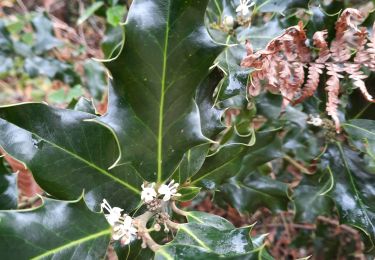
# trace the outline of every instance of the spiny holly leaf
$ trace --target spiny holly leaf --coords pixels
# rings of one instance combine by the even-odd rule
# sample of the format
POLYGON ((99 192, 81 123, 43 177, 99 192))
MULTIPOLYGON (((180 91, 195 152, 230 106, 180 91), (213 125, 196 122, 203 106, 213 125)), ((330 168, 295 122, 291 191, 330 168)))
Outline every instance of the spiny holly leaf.
POLYGON ((34 103, 4 107, 0 107, 0 145, 12 156, 24 162, 31 171, 39 185, 48 193, 60 199, 74 199, 85 190, 89 207, 98 209, 100 203, 104 197, 113 203, 129 210, 135 206, 139 199, 140 187, 143 181, 135 171, 127 165, 121 165, 110 170, 107 169, 116 161, 118 154, 118 147, 114 137, 110 131, 92 120, 96 118, 94 115, 76 111, 51 108, 46 105, 34 103))
POLYGON ((179 193, 182 195, 176 199, 179 201, 182 202, 190 201, 194 199, 199 193, 201 189, 202 188, 194 187, 183 187, 179 189, 179 193))
POLYGON ((286 210, 289 201, 288 192, 288 185, 279 181, 274 180, 256 173, 252 173, 242 180, 233 179, 221 186, 220 191, 220 198, 222 197, 240 212, 255 212, 260 207, 266 207, 272 211, 275 212, 286 210))
POLYGON ((353 143, 359 150, 365 153, 366 167, 369 170, 373 173, 375 173, 375 121, 371 120, 359 119, 354 120, 350 120, 343 125, 343 127, 353 143))
POLYGON ((19 259, 91 259, 100 259, 104 257, 110 239, 111 229, 102 214, 91 212, 87 207, 82 197, 80 200, 73 202, 65 202, 45 199, 44 204, 36 209, 15 211, 0 211, 0 252, 2 259, 11 259, 16 256, 19 259))
POLYGON ((330 215, 332 211, 333 205, 333 201, 327 195, 333 187, 334 184, 333 175, 329 166, 325 171, 315 174, 312 176, 305 176, 301 182, 297 187, 294 192, 292 198, 295 210, 295 221, 300 222, 313 223, 319 215, 330 215))
POLYGON ((204 81, 200 85, 197 90, 195 99, 198 106, 200 112, 200 116, 202 132, 205 136, 214 136, 218 135, 221 131, 225 129, 225 126, 222 119, 224 113, 224 109, 218 107, 214 99, 214 94, 216 89, 222 78, 222 76, 218 69, 214 69, 204 81))
POLYGON ((219 216, 211 214, 205 212, 195 211, 190 211, 189 213, 188 211, 187 219, 189 223, 196 223, 203 224, 214 227, 215 228, 219 230, 230 230, 235 228, 235 227, 232 223, 225 219, 219 216))
POLYGON ((0 157, 0 210, 14 209, 17 208, 17 200, 18 196, 17 185, 17 175, 13 173, 10 172, 7 168, 4 163, 4 157, 0 157))
POLYGON ((179 166, 173 176, 179 183, 183 183, 188 180, 198 172, 202 166, 204 162, 209 151, 209 144, 204 144, 192 148, 186 153, 184 155, 179 166))
POLYGON ((198 108, 193 99, 196 90, 199 84, 208 74, 208 70, 222 48, 212 41, 204 25, 203 19, 208 0, 197 1, 147 0, 137 0, 132 3, 125 26, 126 38, 123 48, 117 59, 106 64, 113 77, 108 114, 100 120, 115 130, 119 140, 122 154, 120 163, 131 163, 147 181, 161 181, 168 179, 177 167, 184 153, 192 147, 207 141, 201 130, 198 108))
POLYGON ((181 224, 174 239, 156 252, 155 259, 182 259, 186 260, 191 259, 217 259, 221 258, 230 259, 257 259, 264 256, 272 260, 262 246, 255 249, 250 236, 252 226, 236 228, 229 222, 223 218, 206 213, 196 212, 191 212, 187 215, 189 223, 185 224, 181 224))
POLYGON ((347 224, 351 225, 363 231, 366 236, 369 245, 373 247, 375 239, 375 195, 373 187, 373 184, 375 180, 375 175, 370 173, 364 168, 363 159, 360 158, 357 153, 338 143, 335 145, 330 146, 322 159, 322 163, 324 168, 329 166, 333 173, 334 182, 334 186, 328 194, 332 197, 335 202, 339 212, 341 222, 347 224))
POLYGON ((254 170, 259 166, 269 161, 281 156, 281 145, 280 141, 276 135, 276 132, 260 132, 256 134, 257 142, 252 146, 237 144, 225 146, 216 153, 208 157, 200 170, 192 177, 192 184, 198 185, 198 184, 210 189, 214 189, 218 185, 222 184, 226 180, 236 175, 240 171, 242 166, 248 173, 254 170))

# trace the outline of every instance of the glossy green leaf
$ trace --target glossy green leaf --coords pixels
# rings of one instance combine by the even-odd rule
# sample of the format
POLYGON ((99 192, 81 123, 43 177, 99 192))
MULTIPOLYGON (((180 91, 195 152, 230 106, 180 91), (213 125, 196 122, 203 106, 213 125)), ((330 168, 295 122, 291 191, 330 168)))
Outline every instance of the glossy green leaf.
POLYGON ((107 28, 103 39, 101 43, 101 47, 106 58, 111 58, 116 57, 116 56, 122 45, 122 43, 124 36, 124 32, 122 27, 120 26, 116 26, 118 27, 111 27, 107 28))
POLYGON ((221 186, 220 190, 223 194, 219 197, 224 197, 231 205, 241 212, 248 212, 252 213, 261 207, 266 207, 272 211, 277 212, 286 210, 289 201, 288 192, 288 185, 279 181, 270 179, 271 178, 252 173, 242 180, 236 180, 235 178, 221 186))
POLYGON ((367 238, 368 244, 373 247, 375 239, 375 193, 372 185, 375 180, 375 175, 366 171, 363 161, 356 153, 347 147, 338 143, 329 147, 326 153, 323 157, 323 167, 325 168, 329 166, 333 174, 334 186, 328 194, 334 200, 339 212, 341 222, 352 226, 364 232, 367 238))
POLYGON ((222 119, 224 113, 224 109, 218 107, 214 95, 216 89, 222 78, 222 76, 219 71, 214 69, 210 74, 200 85, 197 90, 195 99, 199 109, 202 133, 206 136, 210 137, 218 135, 221 131, 225 129, 225 126, 222 119))
POLYGON ((186 153, 184 155, 180 164, 178 168, 174 174, 174 178, 180 183, 184 183, 186 181, 190 179, 199 171, 203 164, 205 160, 209 150, 209 144, 204 144, 192 148, 186 153))
POLYGON ((181 225, 172 243, 177 244, 201 247, 205 249, 210 252, 213 252, 217 254, 227 255, 242 254, 247 252, 252 249, 252 245, 250 237, 250 227, 241 228, 229 230, 219 230, 209 225, 202 224, 196 223, 189 223, 181 225))
POLYGON ((356 119, 354 120, 350 120, 343 125, 343 127, 353 143, 359 150, 365 153, 366 168, 370 171, 375 174, 375 121, 371 120, 361 119, 356 119))
POLYGON ((268 92, 267 93, 263 93, 259 95, 259 96, 255 98, 256 102, 257 113, 271 119, 277 119, 280 115, 282 111, 281 112, 282 102, 282 97, 283 96, 279 95, 272 94, 268 92))
POLYGON ((47 192, 60 199, 72 199, 78 196, 85 190, 87 202, 90 208, 98 209, 101 201, 105 198, 114 204, 129 210, 135 206, 139 200, 139 190, 143 180, 129 165, 120 165, 109 170, 108 168, 118 159, 118 146, 111 132, 107 129, 92 120, 97 118, 93 115, 77 111, 56 109, 37 103, 4 107, 0 107, 0 144, 9 154, 25 163, 32 172, 39 185, 47 192))
POLYGON ((302 182, 298 185, 293 194, 292 198, 295 210, 295 220, 298 222, 312 223, 315 222, 316 218, 321 215, 330 216, 332 212, 333 205, 333 201, 327 195, 333 187, 334 184, 333 175, 330 168, 327 169, 321 173, 310 176, 304 176, 302 182))
POLYGON ((235 228, 235 227, 232 223, 225 219, 219 216, 211 214, 205 212, 195 211, 190 211, 189 213, 188 211, 187 219, 189 223, 195 223, 208 225, 213 227, 219 230, 230 230, 235 228))
POLYGON ((96 110, 92 100, 89 100, 83 97, 81 97, 77 100, 78 99, 73 99, 73 101, 69 104, 68 109, 72 109, 78 111, 87 113, 95 115, 96 114, 96 110))
POLYGON ((155 259, 182 259, 186 260, 193 259, 218 259, 222 258, 229 259, 271 259, 263 246, 254 248, 250 235, 251 226, 239 228, 235 228, 230 222, 217 216, 201 212, 191 212, 187 215, 189 223, 180 225, 175 238, 156 252, 155 259))
POLYGON ((194 187, 183 187, 178 190, 178 192, 182 195, 176 199, 181 202, 190 201, 194 199, 199 193, 201 189, 202 188, 194 187))
POLYGON ((224 181, 234 176, 242 170, 249 172, 254 170, 261 165, 269 161, 281 156, 281 146, 280 141, 277 137, 275 132, 267 132, 265 133, 257 133, 256 138, 257 142, 252 146, 241 145, 237 144, 225 146, 216 153, 208 157, 200 170, 193 178, 192 184, 197 185, 198 184, 210 189, 214 189, 218 184, 222 184, 224 181))
POLYGON ((197 104, 193 100, 196 90, 200 82, 207 76, 209 68, 222 48, 211 40, 204 26, 203 19, 207 1, 177 1, 167 0, 151 1, 139 0, 132 3, 125 26, 126 34, 126 40, 118 58, 106 64, 112 74, 113 80, 109 95, 111 100, 107 114, 100 120, 112 128, 118 137, 121 148, 121 163, 131 163, 147 181, 161 181, 168 179, 177 167, 183 156, 190 148, 208 141, 202 134, 197 104))
POLYGON ((2 259, 45 259, 99 259, 104 258, 106 250, 110 240, 111 230, 106 220, 101 213, 96 213, 92 212, 87 208, 83 199, 75 202, 65 202, 45 199, 44 204, 36 209, 15 211, 0 211, 0 254, 2 259))
POLYGON ((237 33, 238 33, 237 37, 238 41, 243 43, 247 40, 249 40, 253 47, 255 51, 262 49, 273 39, 283 33, 283 29, 278 19, 274 19, 266 23, 256 26, 252 26, 244 28, 237 29, 237 33))
POLYGON ((0 210, 14 209, 17 208, 18 193, 17 186, 17 174, 10 172, 8 168, 6 167, 4 158, 0 156, 0 210))

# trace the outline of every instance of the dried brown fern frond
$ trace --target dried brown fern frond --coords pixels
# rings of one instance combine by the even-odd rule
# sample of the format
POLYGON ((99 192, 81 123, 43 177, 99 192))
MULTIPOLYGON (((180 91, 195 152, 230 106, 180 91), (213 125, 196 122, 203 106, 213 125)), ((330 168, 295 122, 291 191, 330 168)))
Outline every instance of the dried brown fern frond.
POLYGON ((295 104, 299 103, 303 101, 307 98, 312 96, 315 92, 318 87, 320 80, 320 75, 322 74, 325 67, 325 63, 330 57, 330 53, 326 39, 328 34, 326 30, 324 31, 319 31, 314 34, 313 39, 313 43, 314 47, 318 50, 318 55, 317 59, 309 64, 307 79, 306 83, 304 87, 301 91, 301 96, 293 103, 295 104))
MULTIPOLYGON (((358 27, 363 18, 360 12, 356 9, 348 8, 343 11, 335 25, 336 34, 330 45, 326 41, 328 31, 317 31, 313 37, 313 49, 306 45, 307 38, 301 22, 296 26, 286 29, 284 33, 269 42, 265 49, 254 53, 249 42, 247 45, 248 53, 240 65, 247 67, 253 67, 257 69, 252 73, 248 88, 250 96, 256 96, 260 93, 262 88, 273 92, 277 91, 284 97, 284 106, 291 102, 295 105, 314 95, 320 83, 320 76, 326 71, 328 78, 325 89, 328 94, 326 110, 331 117, 335 124, 337 132, 341 131, 338 113, 338 107, 340 103, 340 81, 346 73, 352 81, 354 88, 358 88, 366 99, 371 102, 375 102, 372 96, 368 93, 364 81, 368 77, 362 70, 363 66, 375 72, 375 33, 368 40, 368 33, 365 27, 358 27), (305 76, 304 68, 308 68, 307 76, 305 76)), ((375 31, 375 23, 373 30, 375 31)))

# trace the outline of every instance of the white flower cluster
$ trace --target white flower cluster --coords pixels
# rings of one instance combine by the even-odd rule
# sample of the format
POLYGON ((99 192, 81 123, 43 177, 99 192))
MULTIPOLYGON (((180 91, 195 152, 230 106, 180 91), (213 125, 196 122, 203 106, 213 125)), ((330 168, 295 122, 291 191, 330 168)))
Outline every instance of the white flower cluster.
POLYGON ((236 12, 241 14, 242 16, 246 16, 250 13, 249 8, 252 7, 255 3, 250 0, 240 0, 240 4, 239 5, 236 9, 236 12))
MULTIPOLYGON (((103 199, 103 201, 101 204, 101 208, 104 213, 105 210, 105 217, 109 224, 112 226, 113 230, 112 238, 115 240, 120 240, 122 245, 127 245, 137 237, 137 229, 133 223, 133 218, 132 218, 126 214, 122 214, 123 209, 116 207, 112 208, 106 199, 103 199)), ((141 198, 146 204, 151 202, 160 195, 164 196, 163 197, 163 201, 168 201, 174 197, 181 196, 181 194, 177 193, 177 189, 179 185, 172 180, 167 184, 162 184, 156 192, 155 187, 155 183, 147 184, 149 185, 142 184, 141 198)))
POLYGON ((115 240, 119 240, 123 246, 128 244, 137 237, 137 229, 134 227, 132 218, 126 214, 121 215, 122 209, 118 207, 114 207, 112 208, 109 204, 105 198, 101 206, 102 211, 105 209, 108 213, 105 214, 105 217, 110 225, 113 227, 113 233, 112 238, 115 240))
POLYGON ((155 183, 153 183, 146 185, 142 184, 142 186, 141 199, 146 203, 148 203, 152 201, 160 195, 164 195, 163 197, 163 201, 169 201, 171 198, 181 196, 181 194, 177 193, 177 189, 179 185, 179 183, 175 183, 173 179, 172 181, 170 181, 168 185, 166 184, 162 184, 156 192, 155 187, 155 183))
POLYGON ((311 116, 310 120, 307 121, 307 123, 318 127, 322 125, 323 124, 323 120, 318 116, 314 117, 315 116, 311 116))

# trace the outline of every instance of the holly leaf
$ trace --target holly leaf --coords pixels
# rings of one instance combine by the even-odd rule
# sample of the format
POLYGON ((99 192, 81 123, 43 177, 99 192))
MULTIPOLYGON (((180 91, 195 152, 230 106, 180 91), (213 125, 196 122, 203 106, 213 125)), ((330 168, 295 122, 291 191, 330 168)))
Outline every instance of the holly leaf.
POLYGON ((229 145, 222 147, 219 151, 208 157, 202 167, 192 179, 192 184, 205 187, 209 189, 213 189, 218 185, 223 184, 225 180, 229 179, 239 173, 242 166, 247 172, 251 172, 261 165, 265 163, 281 156, 281 145, 280 141, 277 137, 275 132, 258 132, 256 135, 256 142, 253 146, 249 146, 238 144, 229 145))
POLYGON ((54 258, 71 259, 79 259, 86 258, 99 259, 104 258, 107 247, 109 243, 111 233, 111 229, 106 220, 101 213, 95 213, 89 210, 85 204, 83 197, 77 201, 71 202, 65 202, 48 199, 44 199, 43 205, 37 208, 30 210, 8 211, 0 211, 0 249, 2 258, 7 259, 13 259, 16 255, 18 259, 50 259, 54 258))
POLYGON ((363 160, 358 154, 347 147, 338 143, 335 145, 331 145, 322 159, 322 166, 325 168, 329 166, 333 173, 334 185, 328 194, 334 200, 339 213, 341 222, 352 226, 361 230, 364 234, 368 243, 371 247, 374 245, 375 233, 375 194, 372 184, 375 180, 375 175, 369 172, 365 169, 363 160))
POLYGON ((110 102, 107 115, 100 119, 104 123, 113 129, 118 137, 121 149, 121 163, 130 163, 146 180, 162 182, 171 176, 181 160, 184 153, 194 146, 207 142, 207 138, 202 134, 198 108, 193 98, 198 85, 208 74, 208 70, 222 48, 211 40, 204 25, 204 14, 208 1, 173 1, 169 0, 155 1, 135 0, 129 11, 127 21, 125 25, 126 35, 126 40, 118 58, 106 64, 112 75, 112 87, 109 94, 110 102))
POLYGON ((0 210, 5 210, 18 208, 17 207, 18 192, 17 187, 17 175, 14 173, 10 172, 8 168, 6 167, 4 157, 0 157, 0 210))
POLYGON ((159 249, 155 255, 155 259, 217 259, 221 258, 230 259, 272 259, 264 249, 263 245, 259 247, 255 248, 250 237, 251 226, 236 228, 228 221, 216 216, 207 213, 191 212, 187 215, 189 223, 185 224, 181 224, 174 239, 169 243, 159 249), (261 257, 266 256, 266 258, 261 257))
POLYGON ((288 185, 279 181, 270 178, 265 176, 261 176, 260 174, 253 173, 248 175, 242 180, 234 178, 221 186, 220 191, 220 197, 222 197, 240 212, 248 212, 253 213, 260 207, 266 207, 274 212, 279 212, 287 209, 288 201, 289 203, 288 190, 288 185))
POLYGON ((201 189, 202 188, 194 187, 181 187, 178 192, 182 195, 176 199, 179 201, 182 202, 190 201, 194 199, 199 193, 201 189))
POLYGON ((374 132, 375 126, 375 121, 371 120, 361 119, 357 119, 351 120, 342 125, 348 135, 354 146, 365 154, 366 168, 373 173, 375 173, 375 130, 374 132))
POLYGON ((295 211, 295 220, 298 222, 313 223, 319 215, 323 215, 330 216, 332 212, 333 202, 331 198, 327 196, 333 187, 334 183, 333 174, 329 166, 326 170, 319 173, 317 173, 312 176, 305 176, 295 190, 293 194, 292 200, 294 205, 295 211))
POLYGON ((121 165, 110 170, 108 168, 118 159, 118 146, 112 133, 104 127, 92 121, 97 116, 83 112, 51 108, 46 105, 34 103, 4 107, 0 107, 0 145, 12 156, 25 163, 32 172, 34 177, 43 190, 59 199, 74 199, 85 190, 87 202, 90 208, 98 209, 101 201, 105 198, 115 204, 129 210, 133 209, 139 200, 139 189, 143 180, 129 165, 121 165))

